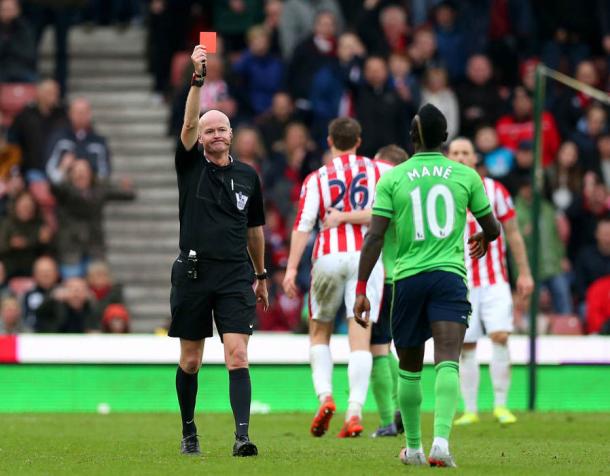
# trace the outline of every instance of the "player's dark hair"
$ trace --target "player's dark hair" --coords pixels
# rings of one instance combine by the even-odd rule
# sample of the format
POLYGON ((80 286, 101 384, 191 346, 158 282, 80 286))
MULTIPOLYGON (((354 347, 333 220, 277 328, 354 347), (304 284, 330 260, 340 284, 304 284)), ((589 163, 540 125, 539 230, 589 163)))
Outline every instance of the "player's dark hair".
POLYGON ((432 149, 440 147, 443 142, 447 139, 447 122, 445 117, 439 109, 428 102, 418 110, 419 122, 416 118, 417 136, 422 146, 426 149, 432 149))
POLYGON ((409 155, 404 149, 394 144, 393 144, 382 147, 376 154, 375 158, 392 163, 392 164, 397 165, 409 159, 409 155))
POLYGON ((344 151, 353 148, 357 143, 361 136, 362 129, 358 121, 351 118, 341 117, 333 120, 329 126, 329 135, 332 140, 333 144, 336 149, 344 151))

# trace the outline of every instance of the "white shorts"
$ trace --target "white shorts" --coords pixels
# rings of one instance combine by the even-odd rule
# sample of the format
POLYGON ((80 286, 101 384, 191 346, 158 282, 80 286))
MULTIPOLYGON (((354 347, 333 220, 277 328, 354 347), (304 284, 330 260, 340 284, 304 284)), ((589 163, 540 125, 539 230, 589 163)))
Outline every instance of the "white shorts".
POLYGON ((470 290, 470 300, 472 307, 472 313, 470 319, 469 326, 466 332, 464 342, 467 343, 474 343, 485 334, 497 332, 513 332, 513 307, 511 291, 508 283, 499 283, 494 285, 472 288, 470 290))
MULTIPOLYGON (((353 317, 353 309, 355 302, 360 252, 340 252, 332 254, 325 255, 317 259, 313 265, 311 275, 310 306, 311 318, 325 322, 333 321, 343 301, 345 305, 347 318, 353 317)), ((384 272, 382 263, 380 259, 376 264, 367 283, 367 296, 371 304, 370 318, 371 322, 376 322, 379 315, 383 292, 384 272)))

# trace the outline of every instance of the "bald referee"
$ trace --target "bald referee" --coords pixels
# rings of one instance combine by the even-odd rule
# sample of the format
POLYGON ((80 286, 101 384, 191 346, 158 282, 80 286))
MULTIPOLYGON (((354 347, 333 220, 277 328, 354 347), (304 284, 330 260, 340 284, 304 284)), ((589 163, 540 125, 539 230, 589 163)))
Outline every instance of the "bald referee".
POLYGON ((247 345, 254 325, 256 301, 268 307, 268 296, 264 263, 264 215, 261 185, 254 169, 229 155, 232 138, 232 130, 227 116, 218 110, 207 111, 199 120, 200 91, 204 84, 206 55, 204 47, 196 46, 191 57, 195 70, 186 104, 185 118, 175 156, 179 192, 180 252, 172 267, 170 304, 172 319, 168 335, 180 338, 180 360, 176 376, 176 386, 182 421, 181 453, 189 455, 201 454, 194 417, 199 371, 201 365, 205 338, 213 336, 213 320, 224 345, 225 362, 229 373, 229 395, 235 423, 234 456, 253 456, 258 454, 257 448, 248 437, 251 397, 251 384, 248 366, 247 345))

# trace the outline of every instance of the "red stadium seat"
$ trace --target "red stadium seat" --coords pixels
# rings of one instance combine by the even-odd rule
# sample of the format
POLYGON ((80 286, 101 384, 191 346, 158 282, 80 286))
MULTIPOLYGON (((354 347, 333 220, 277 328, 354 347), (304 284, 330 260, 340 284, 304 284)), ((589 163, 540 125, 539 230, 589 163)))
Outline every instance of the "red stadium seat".
POLYGON ((3 116, 2 125, 7 126, 11 124, 14 118, 21 110, 24 106, 36 98, 36 85, 28 83, 2 83, 0 86, 0 110, 3 116))
POLYGON ((191 54, 187 52, 176 52, 172 58, 171 71, 171 75, 170 80, 171 82, 171 86, 175 88, 180 86, 182 82, 183 77, 185 68, 189 63, 191 54))
POLYGON ((20 298, 26 293, 35 287, 35 282, 33 278, 29 277, 16 277, 9 280, 8 286, 11 292, 19 298, 20 298))
POLYGON ((582 323, 577 316, 569 315, 551 315, 550 318, 549 334, 554 335, 583 335, 583 328, 582 323))

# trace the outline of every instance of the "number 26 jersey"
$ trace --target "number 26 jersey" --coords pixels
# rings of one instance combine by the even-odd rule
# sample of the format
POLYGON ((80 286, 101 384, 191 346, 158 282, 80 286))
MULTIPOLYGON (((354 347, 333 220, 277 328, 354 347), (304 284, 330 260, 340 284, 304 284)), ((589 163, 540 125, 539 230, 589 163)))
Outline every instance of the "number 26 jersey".
MULTIPOLYGON (((356 210, 371 209, 376 186, 380 176, 380 171, 376 162, 366 157, 350 154, 346 154, 335 158, 331 162, 308 175, 302 186, 298 210, 293 230, 310 233, 318 222, 321 226, 324 218, 328 211, 333 208, 344 212, 356 210)), ((321 229, 316 239, 312 256, 314 260, 324 255, 340 252, 360 252, 367 227, 366 225, 344 223, 335 228, 321 229)))
POLYGON ((396 229, 397 251, 394 273, 394 281, 427 271, 440 270, 452 272, 466 278, 464 255, 464 233, 468 209, 477 219, 491 212, 490 204, 480 177, 474 169, 448 159, 440 153, 417 153, 407 161, 395 167, 381 178, 377 186, 373 214, 394 220, 396 229))

